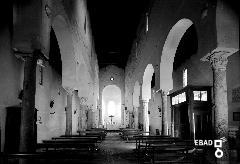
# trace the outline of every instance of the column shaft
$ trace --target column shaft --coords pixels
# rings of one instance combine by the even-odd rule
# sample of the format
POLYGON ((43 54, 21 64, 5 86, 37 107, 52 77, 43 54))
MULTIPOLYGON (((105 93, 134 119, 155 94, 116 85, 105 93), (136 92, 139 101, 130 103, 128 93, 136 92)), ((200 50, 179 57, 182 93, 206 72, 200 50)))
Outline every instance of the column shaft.
POLYGON ((164 135, 168 135, 168 119, 167 104, 167 92, 163 91, 161 92, 162 100, 162 134, 164 135))
POLYGON ((135 112, 134 117, 135 129, 138 129, 138 107, 134 107, 134 114, 135 112))
POLYGON ((148 108, 148 101, 146 100, 142 100, 143 106, 143 131, 149 131, 149 123, 148 108))
POLYGON ((66 113, 66 128, 65 135, 71 135, 72 133, 72 95, 70 92, 67 96, 67 100, 66 113))
MULTIPOLYGON (((214 105, 215 117, 215 137, 216 139, 220 139, 223 137, 228 138, 228 109, 227 90, 226 73, 227 61, 228 63, 227 57, 228 57, 239 50, 232 48, 217 47, 217 48, 213 50, 213 51, 202 58, 201 60, 210 62, 213 70, 213 79, 214 101, 215 107, 214 105)), ((218 159, 218 163, 228 163, 229 161, 229 148, 228 141, 222 144, 222 148, 218 148, 223 150, 223 157, 219 158, 218 159)))
MULTIPOLYGON (((214 90, 215 110, 215 127, 216 139, 219 139, 223 137, 228 138, 228 110, 227 93, 226 74, 226 70, 216 69, 214 69, 214 90)), ((222 146, 223 151, 223 155, 225 155, 220 159, 223 160, 227 160, 229 159, 228 144, 229 143, 223 143, 223 148, 222 146)))
POLYGON ((35 150, 36 142, 35 144, 34 131, 37 130, 33 128, 35 123, 34 119, 35 107, 35 103, 36 83, 36 68, 38 56, 38 52, 34 51, 32 55, 25 58, 24 72, 23 93, 22 107, 21 116, 20 145, 19 149, 21 153, 22 152, 34 152, 35 150))

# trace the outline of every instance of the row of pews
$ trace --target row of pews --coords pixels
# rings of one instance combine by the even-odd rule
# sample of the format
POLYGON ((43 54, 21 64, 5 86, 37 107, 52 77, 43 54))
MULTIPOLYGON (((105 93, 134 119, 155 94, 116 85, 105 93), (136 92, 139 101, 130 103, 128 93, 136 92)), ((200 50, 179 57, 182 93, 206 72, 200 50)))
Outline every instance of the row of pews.
POLYGON ((192 140, 185 140, 175 137, 166 136, 154 135, 137 135, 133 137, 135 141, 136 147, 135 151, 137 156, 139 160, 144 161, 144 163, 197 163, 202 161, 203 157, 203 153, 200 151, 195 151, 197 150, 194 145, 194 141, 192 140))
POLYGON ((145 132, 140 130, 140 129, 125 128, 120 128, 120 135, 122 139, 127 141, 132 140, 134 140, 134 136, 141 135, 149 134, 149 132, 145 132))
POLYGON ((85 131, 78 131, 79 134, 77 135, 63 135, 59 137, 53 137, 52 139, 48 140, 43 140, 42 143, 39 143, 37 148, 42 150, 43 151, 60 151, 68 149, 75 150, 79 152, 81 151, 85 151, 92 152, 98 150, 98 143, 99 143, 105 139, 106 133, 105 129, 97 128, 93 128, 95 129, 88 129, 85 131))
POLYGON ((105 139, 106 133, 105 129, 95 128, 93 129, 89 129, 85 131, 77 132, 80 134, 76 135, 63 135, 56 137, 51 137, 53 138, 47 140, 43 140, 42 143, 37 143, 37 148, 36 152, 29 153, 11 152, 4 152, 0 154, 0 163, 4 161, 6 163, 14 159, 48 159, 63 158, 65 159, 70 158, 68 159, 77 158, 84 158, 88 157, 92 158, 93 155, 98 152, 99 148, 98 145, 105 139))

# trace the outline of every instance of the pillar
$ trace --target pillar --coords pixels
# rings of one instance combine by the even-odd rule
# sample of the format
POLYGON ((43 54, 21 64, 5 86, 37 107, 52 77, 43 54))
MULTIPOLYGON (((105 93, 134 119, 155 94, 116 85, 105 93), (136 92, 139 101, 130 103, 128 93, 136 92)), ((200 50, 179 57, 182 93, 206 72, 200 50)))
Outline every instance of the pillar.
POLYGON ((135 129, 138 129, 138 107, 134 107, 134 119, 135 129))
POLYGON ((148 132, 149 130, 149 123, 148 108, 148 100, 142 100, 143 108, 143 131, 144 131, 148 132))
POLYGON ((102 103, 100 103, 99 108, 99 126, 102 127, 103 125, 103 118, 102 113, 103 115, 102 110, 102 103))
POLYGON ((127 126, 125 124, 125 116, 126 118, 125 113, 125 105, 122 105, 121 108, 121 123, 123 126, 127 126))
POLYGON ((167 104, 167 93, 166 91, 162 91, 161 93, 162 103, 162 134, 164 135, 168 135, 168 119, 167 104))
POLYGON ((143 98, 142 91, 142 83, 139 84, 140 88, 140 93, 139 100, 138 115, 138 121, 139 125, 138 123, 139 126, 137 126, 141 129, 143 129, 144 120, 143 119, 144 115, 143 114, 143 103, 142 98, 143 100, 142 96, 143 98))
POLYGON ((36 83, 36 68, 38 57, 39 57, 41 52, 37 50, 35 50, 32 54, 28 54, 24 56, 25 60, 24 67, 24 72, 23 91, 23 95, 22 106, 21 117, 20 144, 19 151, 22 152, 34 152, 36 148, 36 141, 34 135, 34 131, 37 130, 33 128, 35 123, 34 119, 35 107, 35 103, 36 83))
MULTIPOLYGON (((209 61, 211 65, 213 72, 213 92, 214 102, 215 124, 215 139, 220 139, 223 137, 228 138, 228 111, 227 90, 226 73, 227 61, 228 63, 227 57, 231 55, 237 51, 236 49, 224 48, 217 48, 203 58, 200 60, 205 61, 209 61)), ((221 149, 223 150, 223 157, 219 158, 218 159, 218 163, 225 163, 230 160, 229 159, 228 142, 224 142, 221 149)))
POLYGON ((73 93, 72 91, 68 91, 67 98, 66 114, 66 128, 65 135, 72 135, 72 101, 73 93))
POLYGON ((92 109, 92 128, 96 128, 96 111, 92 109))

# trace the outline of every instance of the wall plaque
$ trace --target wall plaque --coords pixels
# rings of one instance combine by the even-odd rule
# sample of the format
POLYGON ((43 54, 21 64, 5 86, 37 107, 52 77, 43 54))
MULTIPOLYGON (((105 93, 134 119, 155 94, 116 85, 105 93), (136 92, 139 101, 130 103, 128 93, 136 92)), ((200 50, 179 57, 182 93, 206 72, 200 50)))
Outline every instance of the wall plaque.
POLYGON ((235 87, 232 91, 232 102, 240 102, 240 87, 236 88, 235 87))

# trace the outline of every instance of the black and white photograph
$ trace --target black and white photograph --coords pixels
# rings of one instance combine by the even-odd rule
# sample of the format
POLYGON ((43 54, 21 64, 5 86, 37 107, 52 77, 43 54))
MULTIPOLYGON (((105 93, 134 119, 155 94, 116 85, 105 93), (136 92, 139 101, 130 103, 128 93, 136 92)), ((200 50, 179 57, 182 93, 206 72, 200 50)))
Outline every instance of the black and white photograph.
POLYGON ((240 164, 240 65, 239 42, 239 10, 237 0, 9 0, 3 0, 0 6, 0 158, 0 164, 240 164))

